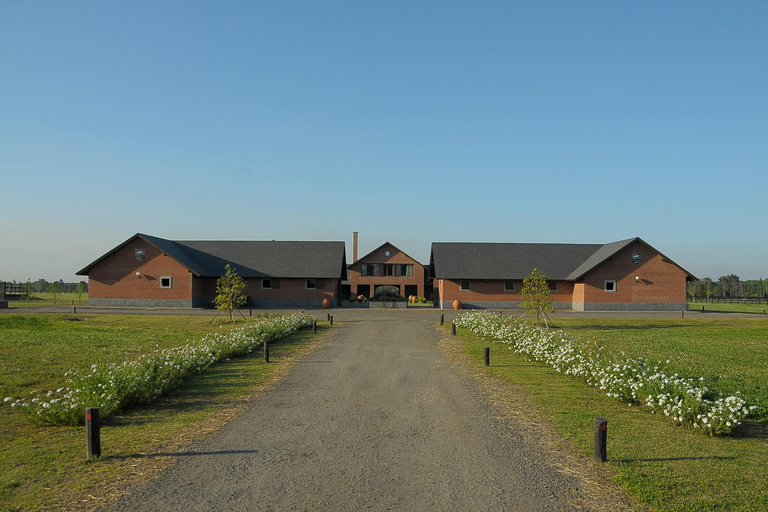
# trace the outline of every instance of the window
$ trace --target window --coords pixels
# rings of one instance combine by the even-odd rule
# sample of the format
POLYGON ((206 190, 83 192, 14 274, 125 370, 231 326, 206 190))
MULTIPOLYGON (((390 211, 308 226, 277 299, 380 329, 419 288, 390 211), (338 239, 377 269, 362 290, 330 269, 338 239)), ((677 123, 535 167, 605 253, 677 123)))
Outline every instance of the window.
POLYGON ((306 282, 306 289, 311 290, 317 289, 317 283, 315 279, 307 279, 306 282))
POLYGON ((632 253, 632 261, 635 265, 639 265, 641 262, 641 257, 640 253, 632 253))
POLYGON ((160 279, 160 287, 163 288, 172 288, 172 277, 170 276, 161 276, 160 279))
POLYGON ((471 281, 469 280, 460 280, 460 290, 463 291, 471 291, 471 281))
POLYGON ((379 264, 363 264, 361 270, 361 276, 379 276, 379 264))
POLYGON ((395 270, 396 276, 401 277, 413 277, 413 264, 395 264, 395 270))
POLYGON ((394 265, 392 264, 382 264, 381 267, 381 275, 384 276, 392 276, 394 273, 394 265))
POLYGON ((506 280, 508 281, 504 281, 504 291, 515 291, 515 284, 513 280, 506 280))
POLYGON ((615 292, 616 290, 616 281, 614 280, 605 280, 604 283, 604 291, 609 292, 615 292))
POLYGON ((558 288, 557 283, 556 281, 548 281, 547 284, 551 292, 552 291, 557 291, 558 288))
POLYGON ((262 289, 272 289, 272 283, 270 279, 263 279, 262 282, 262 289))

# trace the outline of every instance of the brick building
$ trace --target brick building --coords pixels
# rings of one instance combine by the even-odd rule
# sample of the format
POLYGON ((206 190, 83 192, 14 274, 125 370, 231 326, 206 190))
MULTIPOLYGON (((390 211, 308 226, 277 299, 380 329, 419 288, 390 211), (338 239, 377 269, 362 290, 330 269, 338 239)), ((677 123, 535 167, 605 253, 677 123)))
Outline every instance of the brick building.
POLYGON ((332 304, 341 304, 341 283, 346 275, 345 242, 224 241, 173 241, 143 234, 137 234, 76 273, 89 276, 89 306, 211 307, 216 293, 216 280, 225 273, 225 266, 229 263, 246 282, 245 294, 249 297, 250 305, 257 307, 317 307, 327 298, 332 304))
POLYGON ((697 278, 638 237, 606 244, 527 244, 505 243, 433 243, 430 258, 429 276, 435 280, 434 304, 442 308, 450 308, 457 298, 465 308, 488 308, 499 309, 520 307, 522 282, 536 267, 547 277, 555 308, 582 311, 622 311, 637 310, 678 311, 687 309, 686 298, 686 282, 697 278))
POLYGON ((354 233, 353 252, 353 263, 348 266, 348 279, 345 283, 345 296, 352 295, 370 297, 375 293, 377 288, 383 286, 393 286, 399 289, 401 296, 410 296, 425 297, 431 295, 431 286, 427 279, 427 268, 416 260, 389 242, 384 244, 357 260, 357 233, 354 233))

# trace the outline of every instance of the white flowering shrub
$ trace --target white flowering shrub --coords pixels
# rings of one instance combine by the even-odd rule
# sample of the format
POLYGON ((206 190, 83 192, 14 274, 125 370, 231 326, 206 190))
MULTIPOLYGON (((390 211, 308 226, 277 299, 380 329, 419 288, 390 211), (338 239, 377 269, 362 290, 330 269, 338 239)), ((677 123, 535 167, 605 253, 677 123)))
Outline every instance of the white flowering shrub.
POLYGON ((676 375, 669 376, 660 371, 658 364, 652 368, 644 359, 626 359, 621 362, 612 361, 614 357, 603 353, 601 349, 567 336, 562 332, 549 330, 520 322, 511 322, 499 315, 476 311, 459 314, 455 321, 457 326, 474 332, 483 338, 510 345, 510 349, 536 361, 550 365, 559 372, 578 377, 602 390, 609 396, 627 403, 647 406, 652 412, 665 415, 677 424, 689 426, 716 435, 729 434, 748 415, 757 410, 757 406, 750 406, 739 396, 722 397, 703 385, 704 378, 696 379, 684 378, 676 375))
POLYGON ((306 313, 265 317, 256 323, 223 333, 210 333, 201 340, 179 347, 155 351, 136 360, 104 366, 93 365, 86 371, 74 369, 65 373, 66 385, 34 397, 30 400, 7 398, 3 401, 21 409, 34 424, 73 425, 84 423, 86 407, 98 407, 102 419, 119 412, 148 403, 187 380, 199 374, 212 364, 223 359, 242 356, 251 352, 263 344, 281 338, 313 324, 314 318, 306 313))

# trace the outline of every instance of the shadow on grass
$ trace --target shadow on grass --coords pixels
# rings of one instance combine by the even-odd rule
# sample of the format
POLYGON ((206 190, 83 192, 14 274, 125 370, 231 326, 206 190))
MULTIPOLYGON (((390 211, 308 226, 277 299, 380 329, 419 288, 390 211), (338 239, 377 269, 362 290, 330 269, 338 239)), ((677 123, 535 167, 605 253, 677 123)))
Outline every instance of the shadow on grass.
POLYGON ((686 461, 709 460, 733 460, 737 457, 715 456, 701 456, 699 457, 680 457, 664 458, 642 459, 620 459, 612 460, 609 458, 609 462, 615 462, 625 464, 643 462, 663 462, 686 461))
POLYGON ((768 421, 764 420, 747 419, 742 421, 742 424, 735 430, 733 437, 740 439, 752 439, 764 442, 768 442, 768 421))
MULTIPOLYGON (((315 336, 310 329, 303 329, 285 338, 269 343, 272 363, 263 363, 263 350, 258 349, 247 355, 216 363, 200 374, 184 382, 176 388, 163 395, 157 400, 145 405, 134 408, 121 414, 105 419, 103 425, 114 428, 149 424, 161 421, 160 418, 176 413, 202 411, 232 400, 236 396, 245 396, 254 387, 265 380, 265 376, 270 374, 270 365, 276 363, 279 358, 305 343, 307 339, 315 336)), ((318 335, 328 329, 318 327, 318 335)))
POLYGON ((559 329, 564 329, 569 331, 592 330, 615 330, 619 329, 626 330, 672 329, 679 328, 689 329, 699 327, 694 324, 686 323, 652 323, 647 321, 640 323, 625 323, 618 321, 613 321, 610 323, 568 323, 558 326, 559 329))

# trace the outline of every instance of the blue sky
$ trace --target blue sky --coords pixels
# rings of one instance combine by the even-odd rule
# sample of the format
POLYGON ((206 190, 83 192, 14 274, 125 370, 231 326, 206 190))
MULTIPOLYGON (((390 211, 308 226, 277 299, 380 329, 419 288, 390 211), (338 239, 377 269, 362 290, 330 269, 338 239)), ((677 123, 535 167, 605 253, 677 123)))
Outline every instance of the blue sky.
POLYGON ((200 2, 0 1, 0 280, 75 279, 75 272, 137 232, 173 239, 298 240, 346 240, 350 260, 352 231, 359 231, 361 256, 388 240, 426 264, 432 241, 604 243, 639 236, 700 278, 736 273, 743 279, 768 278, 768 238, 765 234, 768 148, 768 2, 714 2, 359 2, 200 2))

